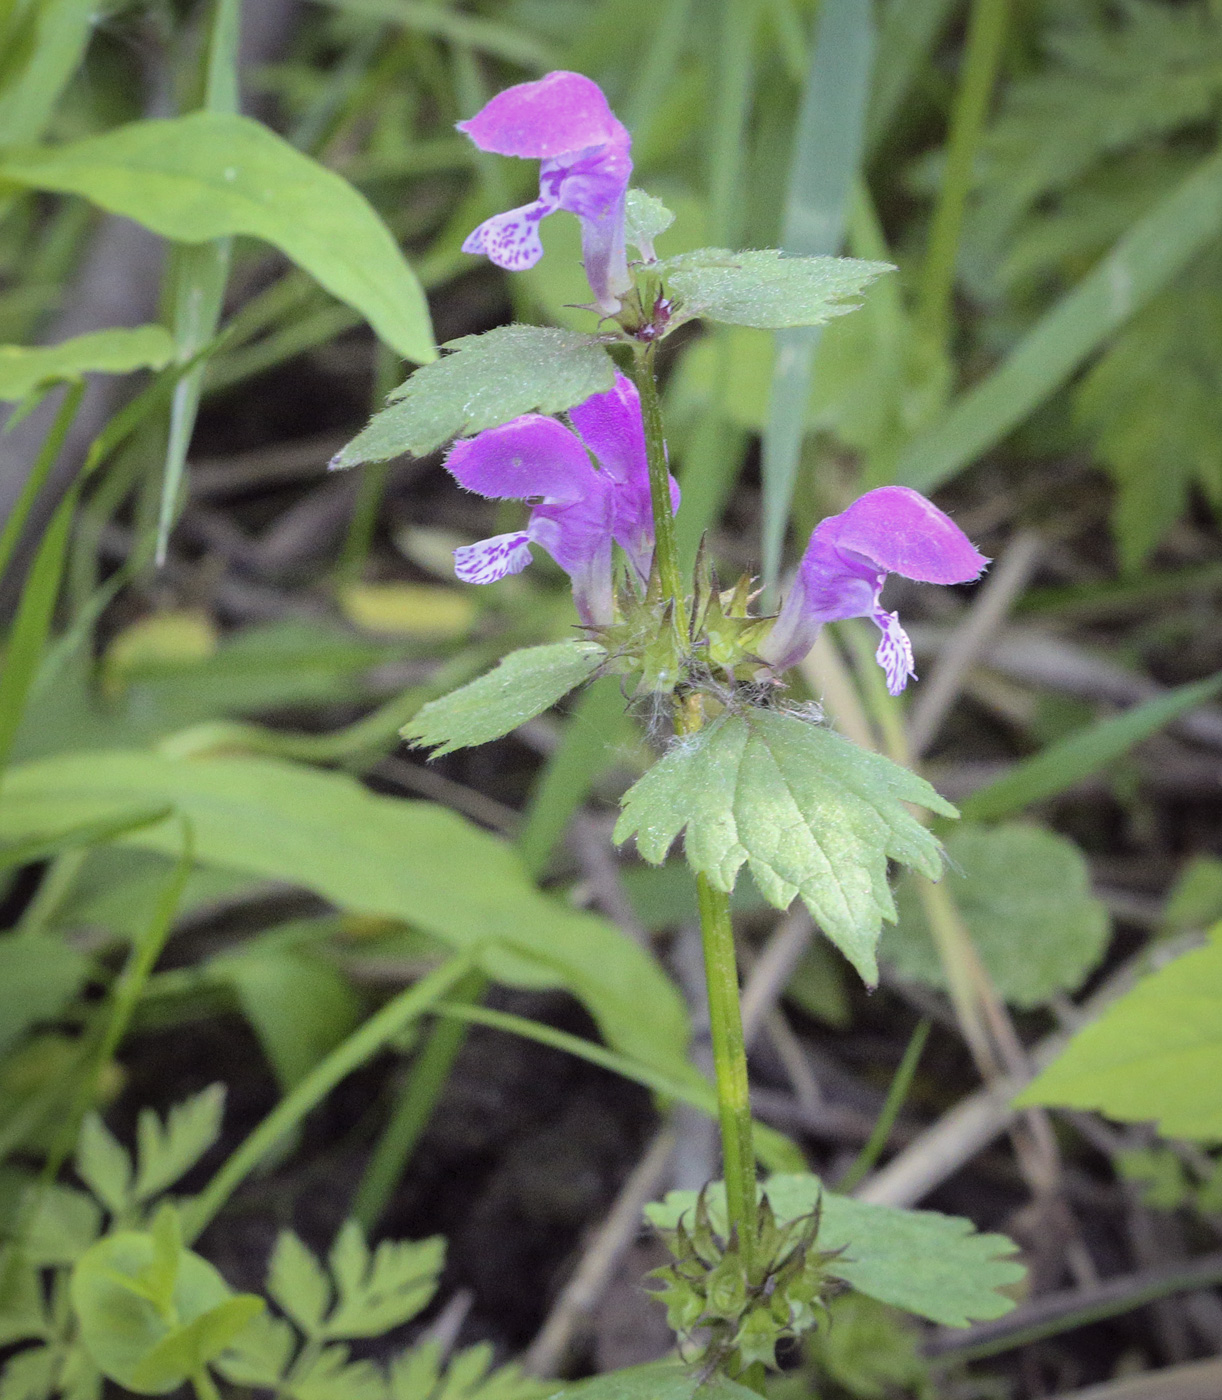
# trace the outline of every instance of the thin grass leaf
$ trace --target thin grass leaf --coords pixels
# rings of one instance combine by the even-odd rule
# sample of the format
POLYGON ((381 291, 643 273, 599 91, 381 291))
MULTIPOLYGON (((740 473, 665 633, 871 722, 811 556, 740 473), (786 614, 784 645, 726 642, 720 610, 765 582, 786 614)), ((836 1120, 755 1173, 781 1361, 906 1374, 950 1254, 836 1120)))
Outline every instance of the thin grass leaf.
POLYGON ((439 38, 451 44, 486 54, 530 71, 542 73, 562 66, 560 56, 552 49, 524 30, 445 6, 413 0, 327 0, 333 7, 355 14, 393 23, 410 32, 439 38))
MULTIPOLYGON (((7 638, 0 678, 0 773, 8 761, 50 628, 62 576, 78 489, 70 489, 55 512, 43 536, 23 588, 17 612, 7 638)), ((83 385, 70 387, 43 445, 32 474, 43 477, 57 457, 81 401, 83 385)))
POLYGON ((1180 715, 1222 693, 1222 672, 1201 682, 1185 685, 1079 731, 1046 749, 971 796, 960 805, 963 818, 975 820, 995 820, 1058 794, 1125 754, 1132 747, 1157 732, 1180 715))
MULTIPOLYGON (((176 248, 171 265, 169 299, 179 360, 189 361, 215 336, 221 315, 232 255, 232 238, 225 237, 204 244, 176 248)), ((202 361, 185 372, 176 384, 171 405, 170 424, 157 521, 155 561, 158 568, 165 563, 169 537, 176 518, 188 451, 201 397, 205 365, 202 361)), ((215 0, 205 74, 204 111, 233 115, 239 111, 238 64, 240 0, 215 0)))
MULTIPOLYGON (((863 155, 866 109, 875 46, 870 0, 824 0, 819 12, 814 50, 797 125, 783 224, 782 247, 786 253, 808 256, 837 254, 843 239, 850 198, 863 155)), ((777 586, 811 390, 811 374, 822 328, 815 326, 782 331, 778 336, 768 420, 763 439, 762 562, 765 587, 773 591, 777 586)))
POLYGON ((735 246, 740 222, 740 193, 746 146, 746 130, 751 107, 753 70, 758 23, 758 5, 740 0, 722 0, 718 7, 714 94, 709 123, 710 144, 708 150, 709 236, 712 243, 735 246))
POLYGON ((1171 280, 1222 228, 1222 156, 1208 157, 1163 201, 1131 227, 1110 252, 1032 328, 1000 366, 982 382, 959 397, 939 424, 915 438, 901 455, 894 477, 897 482, 928 492, 950 480, 982 454, 996 446, 1038 406, 1064 384, 1091 355, 1171 280))

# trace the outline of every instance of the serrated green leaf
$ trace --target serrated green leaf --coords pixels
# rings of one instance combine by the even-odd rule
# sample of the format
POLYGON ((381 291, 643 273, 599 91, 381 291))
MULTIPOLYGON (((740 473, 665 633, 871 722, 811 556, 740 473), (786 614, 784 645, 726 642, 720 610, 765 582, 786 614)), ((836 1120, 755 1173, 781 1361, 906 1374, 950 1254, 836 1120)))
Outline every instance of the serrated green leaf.
POLYGON ((257 1315, 229 1344, 216 1361, 216 1369, 227 1379, 237 1385, 276 1389, 288 1368, 296 1346, 295 1336, 288 1322, 272 1317, 266 1310, 257 1315))
POLYGON ((439 1350, 435 1342, 426 1341, 392 1362, 389 1376, 390 1400, 544 1400, 555 1393, 555 1384, 524 1375, 516 1365, 508 1365, 490 1372, 494 1354, 491 1344, 483 1343, 455 1353, 442 1377, 438 1376, 439 1350))
POLYGON ((740 252, 712 248, 684 254, 656 265, 669 292, 678 299, 677 320, 702 317, 719 322, 763 329, 778 329, 817 325, 854 310, 861 303, 855 299, 876 277, 893 270, 891 264, 846 258, 820 257, 789 257, 774 249, 740 252))
POLYGON ((1222 1141, 1222 927, 1214 928, 1208 945, 1183 955, 1149 976, 1073 1037, 1066 1049, 1015 1101, 1021 1105, 1052 1105, 1097 1110, 1123 1121, 1157 1121, 1164 1136, 1222 1141))
POLYGON ((369 1361, 348 1362, 349 1350, 344 1346, 331 1346, 299 1368, 295 1368, 287 1386, 288 1394, 296 1400, 385 1400, 385 1386, 381 1372, 369 1361))
POLYGON ((215 1084, 170 1109, 164 1124, 152 1108, 141 1109, 137 1126, 137 1175, 133 1199, 144 1202, 161 1193, 190 1170, 219 1137, 225 1102, 225 1085, 215 1084))
POLYGON ((25 938, 11 934, 0 938, 0 1052, 8 1048, 34 1024, 54 1018, 83 985, 89 972, 90 961, 80 950, 56 937, 25 938))
MULTIPOLYGON (((1045 1004, 1060 991, 1074 992, 1105 954, 1111 924, 1105 906, 1091 894, 1089 870, 1078 848, 1064 836, 1033 825, 1013 823, 991 828, 966 824, 947 837, 947 883, 994 985, 1008 1003, 1025 1010, 1045 1004)), ((881 953, 902 977, 945 989, 945 973, 914 890, 905 882, 898 891, 899 923, 884 934, 881 953)))
POLYGON ((114 1217, 123 1215, 131 1206, 132 1164, 128 1153, 106 1127, 97 1113, 91 1111, 83 1120, 76 1149, 74 1164, 76 1173, 114 1217))
POLYGON ((0 178, 32 188, 78 194, 114 213, 134 219, 164 237, 194 245, 237 234, 258 238, 275 245, 335 296, 358 310, 387 343, 408 359, 424 364, 436 355, 425 294, 386 226, 365 198, 343 178, 303 154, 261 123, 235 114, 199 111, 174 119, 137 121, 81 140, 54 147, 10 148, 0 158, 0 178))
POLYGON ((445 1253, 445 1242, 440 1236, 420 1241, 382 1241, 371 1257, 359 1225, 350 1219, 342 1228, 330 1252, 329 1263, 338 1296, 337 1304, 324 1324, 323 1334, 330 1338, 374 1337, 411 1319, 426 1306, 435 1292, 445 1253))
POLYGON ((659 865, 683 829, 688 862, 721 890, 732 891, 739 868, 746 862, 761 893, 777 908, 786 908, 799 893, 817 921, 871 986, 877 981, 875 950, 883 919, 894 920, 895 907, 887 881, 887 859, 894 859, 936 879, 941 872, 941 849, 937 840, 902 805, 910 801, 949 817, 957 814, 924 780, 826 729, 781 711, 754 709, 725 714, 697 735, 681 740, 627 792, 613 838, 619 843, 634 835, 642 857, 659 865))
POLYGON ((55 1349, 45 1346, 38 1346, 23 1351, 7 1360, 0 1374, 0 1400, 44 1400, 51 1394, 58 1359, 55 1349))
POLYGON ((627 191, 625 211, 625 234, 627 243, 639 250, 647 260, 654 257, 653 240, 674 224, 675 215, 662 201, 638 189, 631 189, 627 191))
POLYGON ((91 372, 122 374, 143 368, 161 369, 175 357, 175 344, 169 332, 159 324, 132 328, 116 328, 84 334, 50 346, 0 345, 0 400, 19 401, 41 385, 76 378, 91 372))
POLYGON ((389 406, 375 415, 365 429, 332 460, 337 469, 404 455, 425 456, 451 439, 503 424, 527 412, 558 413, 612 387, 615 365, 597 338, 574 331, 522 325, 512 325, 448 342, 445 347, 450 353, 418 371, 390 395, 389 406))
MULTIPOLYGON (((1012 1241, 1000 1234, 977 1234, 971 1221, 934 1212, 894 1209, 825 1191, 818 1177, 808 1173, 771 1175, 763 1185, 780 1226, 809 1215, 822 1203, 817 1249, 844 1251, 828 1263, 828 1271, 871 1298, 947 1326, 966 1326, 970 1321, 993 1319, 1013 1309, 1014 1301, 996 1291, 1021 1280, 1025 1270, 1008 1257, 1018 1251, 1012 1241)), ((676 1190, 646 1209, 646 1216, 656 1227, 673 1229, 680 1216, 695 1209, 697 1192, 676 1190)), ((718 1182, 706 1190, 709 1207, 716 1229, 725 1233, 725 1184, 718 1182)))
POLYGON ((662 1361, 615 1371, 588 1379, 552 1392, 549 1400, 749 1400, 755 1393, 718 1372, 702 1384, 699 1373, 677 1361, 662 1361))
POLYGON ((577 686, 588 680, 606 659, 606 652, 594 643, 573 640, 518 650, 506 655, 493 670, 449 694, 426 704, 400 732, 405 741, 434 749, 434 756, 495 740, 548 709, 577 686))
POLYGON ((313 1338, 321 1334, 323 1320, 331 1301, 332 1291, 327 1275, 314 1255, 295 1233, 285 1229, 279 1235, 269 1263, 266 1290, 276 1303, 307 1337, 313 1338))

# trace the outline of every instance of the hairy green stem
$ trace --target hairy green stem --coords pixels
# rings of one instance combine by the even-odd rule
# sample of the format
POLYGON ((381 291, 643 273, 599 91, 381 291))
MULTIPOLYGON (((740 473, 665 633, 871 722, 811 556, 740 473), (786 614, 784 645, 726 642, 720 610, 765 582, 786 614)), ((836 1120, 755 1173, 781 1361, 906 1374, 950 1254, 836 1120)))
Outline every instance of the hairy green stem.
POLYGON ((640 398, 645 435, 655 536, 655 566, 664 597, 673 600, 680 632, 687 635, 687 608, 679 570, 662 415, 654 369, 655 347, 651 345, 636 355, 633 364, 633 374, 640 398))
POLYGON ((344 1078, 370 1059, 415 1019, 426 1012, 473 970, 475 952, 455 956, 394 998, 330 1053, 284 1097, 241 1144, 184 1212, 184 1233, 188 1244, 199 1236, 236 1189, 283 1136, 303 1120, 344 1078))
MULTIPOLYGON (((756 1214, 756 1185, 747 1064, 740 1005, 737 963, 728 894, 714 888, 700 873, 697 882, 708 999, 729 1224, 736 1235, 745 1274, 751 1276, 756 1214)), ((633 367, 641 403, 648 459, 655 532, 656 570, 664 598, 672 601, 681 634, 688 632, 688 610, 678 567, 662 417, 653 366, 654 346, 637 354, 633 367)), ((678 732, 692 735, 704 725, 702 696, 694 693, 676 699, 675 721, 678 732)))
POLYGON ((750 1278, 756 1218, 756 1181, 746 1055, 740 1008, 737 964, 728 895, 714 888, 704 875, 697 875, 697 882, 720 1127, 729 1224, 737 1234, 744 1271, 750 1278))
POLYGON ((952 112, 946 164, 921 279, 918 314, 921 327, 941 341, 946 335, 954 273, 966 204, 972 180, 972 170, 995 82, 1008 20, 1009 0, 973 0, 966 42, 962 76, 952 112))

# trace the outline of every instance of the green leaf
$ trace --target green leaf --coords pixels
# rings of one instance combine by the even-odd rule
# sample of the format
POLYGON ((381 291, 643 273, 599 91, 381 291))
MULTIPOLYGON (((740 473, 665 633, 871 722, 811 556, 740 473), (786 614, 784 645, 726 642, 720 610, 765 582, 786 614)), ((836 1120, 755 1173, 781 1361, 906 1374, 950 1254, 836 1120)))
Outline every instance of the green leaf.
MULTIPOLYGON (((10 1238, 17 1229, 21 1230, 23 1259, 38 1268, 73 1263, 94 1241, 100 1232, 102 1215, 95 1201, 86 1193, 58 1183, 41 1183, 32 1175, 10 1168, 0 1168, 0 1238, 10 1238)), ((11 1313, 9 1303, 0 1303, 0 1316, 7 1322, 11 1313)))
POLYGON ((820 1373, 824 1373, 851 1395, 867 1400, 882 1400, 894 1394, 915 1394, 923 1400, 935 1400, 936 1394, 931 1382, 931 1363, 922 1355, 920 1332, 906 1317, 857 1292, 832 1299, 828 1307, 827 1323, 809 1335, 807 1345, 820 1373))
POLYGON ((321 1335, 323 1319, 331 1302, 332 1290, 327 1275, 312 1252, 293 1231, 285 1230, 279 1234, 268 1267, 266 1290, 277 1304, 309 1339, 321 1335))
MULTIPOLYGON (((116 818, 92 823, 76 824, 60 830, 36 835, 16 844, 0 847, 0 870, 44 860, 72 849, 100 845, 136 827, 165 819, 173 810, 165 806, 139 809, 118 814, 116 818)), ((56 919, 53 923, 57 926, 63 921, 56 919)))
POLYGON ((376 1337, 416 1316, 429 1303, 436 1290, 445 1254, 445 1242, 440 1236, 420 1241, 382 1241, 371 1257, 358 1222, 349 1219, 341 1229, 328 1259, 339 1300, 324 1324, 323 1335, 332 1338, 376 1337))
MULTIPOLYGON (((763 1185, 780 1226, 810 1214, 821 1204, 822 1212, 816 1248, 844 1251, 828 1264, 828 1271, 871 1298, 949 1327, 999 1317, 1013 1308, 1014 1301, 996 1291, 1022 1279, 1024 1268, 1007 1257, 1018 1250, 1003 1234, 977 1234, 971 1221, 934 1212, 894 1209, 825 1191, 818 1177, 808 1173, 771 1175, 763 1185)), ((669 1192, 663 1203, 646 1206, 646 1216, 656 1227, 673 1229, 680 1216, 694 1209, 698 1193, 692 1191, 669 1192)), ((725 1185, 719 1182, 708 1188, 708 1203, 715 1227, 725 1233, 725 1185)))
POLYGON ((627 792, 613 838, 619 843, 634 835, 644 859, 659 865, 684 827, 687 862, 721 890, 732 891, 739 868, 746 862, 761 893, 777 908, 786 908, 799 893, 819 925, 871 986, 877 981, 875 950, 883 919, 895 920, 895 907, 887 881, 887 859, 897 860, 935 879, 941 872, 941 846, 904 807, 905 802, 918 803, 945 816, 957 813, 921 778, 817 725, 777 710, 752 709, 724 715, 694 737, 681 740, 627 792))
POLYGON ((130 1387, 144 1393, 163 1393, 182 1384, 182 1380, 196 1376, 206 1364, 221 1354, 264 1308, 264 1301, 255 1295, 241 1294, 225 1300, 182 1327, 177 1328, 153 1347, 131 1373, 130 1387))
POLYGON ((359 1003, 347 981, 333 965, 307 952, 288 948, 250 947, 236 954, 214 958, 205 966, 208 978, 232 987, 244 1016, 255 1031, 282 1088, 288 1091, 353 1030, 359 1019, 359 1003))
MULTIPOLYGON (((610 1044, 671 1075, 687 1073, 688 1021, 679 994, 651 956, 607 921, 566 907, 535 889, 509 846, 439 805, 376 796, 348 776, 262 757, 174 759, 159 754, 120 750, 62 755, 10 769, 0 810, 0 842, 63 822, 97 819, 108 811, 154 800, 173 804, 192 825, 197 860, 227 870, 303 886, 344 910, 402 920, 462 951, 482 946, 481 961, 490 975, 515 985, 567 987, 587 1005, 610 1044)), ((132 830, 121 845, 179 858, 177 828, 132 830)))
POLYGON ((551 1400, 749 1400, 755 1393, 718 1372, 701 1385, 699 1374, 677 1361, 662 1361, 606 1373, 553 1392, 551 1400))
POLYGON ((1015 1103, 1095 1109, 1123 1121, 1156 1120, 1163 1136, 1222 1141, 1222 924, 1213 930, 1209 944, 1181 956, 1147 977, 1074 1036, 1063 1053, 1024 1090, 1015 1103))
POLYGON ((0 1373, 0 1400, 44 1400, 52 1393, 58 1359, 56 1350, 49 1346, 38 1346, 23 1351, 9 1359, 0 1373))
MULTIPOLYGON (((7 50, 0 59, 0 146, 39 139, 61 94, 80 63, 104 6, 99 6, 96 0, 42 0, 36 5, 24 7, 25 28, 2 35, 7 50)), ((12 8, 6 11, 10 24, 15 16, 12 8)))
POLYGON ((51 935, 28 938, 10 934, 0 938, 0 1052, 8 1048, 33 1025, 56 1017, 81 988, 89 974, 90 960, 76 948, 51 935))
MULTIPOLYGON (((1078 848, 1064 836, 1032 825, 1015 823, 992 828, 966 824, 947 837, 947 883, 994 985, 1008 1003, 1025 1010, 1044 1005, 1059 992, 1074 992, 1100 961, 1106 949, 1111 925, 1105 906, 1091 895, 1089 870, 1078 848)), ((904 884, 897 893, 901 920, 884 935, 881 953, 902 977, 945 989, 945 973, 914 890, 904 884)))
POLYGON ((1222 257, 1215 246, 1129 324, 1075 390, 1075 414, 1092 434, 1097 454, 1109 470, 1119 490, 1112 511, 1112 525, 1124 566, 1135 570, 1183 514, 1193 485, 1200 487, 1216 511, 1222 510, 1222 351, 1215 332, 1222 319, 1222 257))
POLYGON ((333 459, 332 467, 345 468, 365 462, 386 460, 404 454, 425 456, 456 436, 471 435, 529 412, 555 414, 613 386, 615 366, 598 338, 573 331, 523 325, 512 325, 447 342, 448 355, 416 372, 390 396, 389 406, 374 416, 366 428, 333 459))
POLYGON ((370 1361, 348 1362, 349 1350, 345 1345, 327 1347, 321 1354, 311 1358, 303 1358, 303 1364, 295 1368, 288 1382, 288 1391, 293 1400, 385 1400, 385 1384, 380 1370, 370 1361))
POLYGON ((137 1123, 138 1165, 133 1197, 138 1202, 147 1201, 159 1194, 187 1173, 219 1138, 225 1102, 225 1086, 215 1084, 170 1109, 164 1124, 152 1108, 142 1108, 137 1123))
POLYGON ((276 1389, 288 1368, 296 1346, 296 1340, 290 1324, 263 1311, 253 1318, 216 1359, 216 1369, 228 1380, 237 1385, 276 1389))
POLYGON ((159 325, 148 325, 129 329, 117 328, 79 335, 56 345, 29 347, 0 344, 0 400, 19 401, 38 388, 57 381, 79 378, 83 374, 93 372, 121 374, 144 368, 161 369, 174 358, 175 344, 169 332, 159 325))
POLYGON ((174 119, 137 121, 63 146, 8 150, 0 158, 0 179, 34 188, 78 194, 112 212, 136 220, 163 237, 192 244, 241 234, 272 243, 331 293, 361 313, 384 341, 406 358, 422 364, 436 358, 425 293, 387 228, 365 198, 340 176, 313 161, 260 123, 238 115, 201 111, 174 119))
POLYGON ((482 1343, 455 1353, 443 1373, 441 1363, 441 1348, 437 1339, 425 1339, 392 1360, 388 1373, 389 1400, 543 1400, 555 1394, 555 1383, 524 1375, 515 1364, 490 1371, 494 1353, 491 1344, 482 1343))
POLYGON ((1201 162, 1170 194, 1128 229, 1111 250, 1027 332, 997 369, 960 395, 943 417, 907 444, 894 471, 895 481, 930 493, 1000 442, 1070 378, 1072 374, 1157 293, 1163 289, 1222 228, 1222 157, 1214 155, 1201 162))
POLYGON ((787 257, 778 250, 736 252, 714 248, 683 254, 656 265, 669 292, 679 300, 676 321, 702 317, 719 322, 764 329, 777 329, 817 325, 852 311, 861 303, 854 299, 878 276, 893 269, 890 264, 846 258, 820 257, 787 257))
POLYGON ((129 1154, 110 1132, 96 1112, 91 1112, 83 1119, 76 1148, 74 1163, 77 1174, 113 1216, 123 1216, 131 1206, 132 1164, 129 1154))
POLYGON ((1055 743, 968 797, 962 804, 963 816, 977 820, 993 820, 1060 793, 1110 763, 1190 709, 1213 699, 1222 689, 1222 672, 1202 681, 1181 686, 1086 727, 1055 743))
POLYGON ((676 215, 660 200, 638 189, 631 189, 627 191, 625 213, 625 228, 626 240, 629 245, 637 248, 648 261, 653 259, 653 240, 672 226, 676 215))
POLYGON ((434 756, 498 739, 551 707, 570 691, 590 678, 606 658, 606 652, 597 644, 580 641, 562 642, 519 650, 507 654, 491 672, 424 706, 400 732, 403 738, 414 745, 434 748, 434 756))
POLYGON ((263 1305, 260 1299, 233 1294, 215 1268, 193 1252, 178 1246, 167 1309, 159 1308, 148 1294, 159 1266, 160 1243, 148 1232, 120 1231, 103 1238, 82 1255, 71 1274, 70 1293, 79 1324, 81 1342, 100 1370, 111 1379, 138 1393, 166 1393, 174 1389, 232 1341, 263 1305))

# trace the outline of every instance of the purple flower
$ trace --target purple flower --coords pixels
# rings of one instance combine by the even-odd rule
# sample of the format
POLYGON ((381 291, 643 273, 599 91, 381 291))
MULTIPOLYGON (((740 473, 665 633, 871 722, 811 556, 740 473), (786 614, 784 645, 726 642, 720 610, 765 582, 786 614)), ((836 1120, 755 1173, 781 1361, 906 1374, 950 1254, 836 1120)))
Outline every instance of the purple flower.
POLYGON ((844 511, 823 521, 815 528, 779 617, 759 652, 775 670, 781 671, 797 663, 811 648, 823 623, 857 617, 871 617, 883 634, 875 658, 886 674, 889 693, 897 696, 915 673, 911 645, 895 613, 884 611, 879 598, 888 572, 916 581, 941 584, 961 583, 977 578, 989 562, 947 516, 916 491, 902 486, 887 486, 866 493, 844 511))
POLYGON ((620 310, 620 296, 632 285, 626 258, 624 205, 631 169, 629 133, 613 114, 599 86, 579 73, 555 71, 536 81, 511 87, 490 100, 471 120, 456 124, 480 149, 502 155, 541 160, 539 197, 534 202, 489 218, 469 235, 462 246, 465 252, 485 255, 500 267, 516 271, 532 267, 543 255, 538 226, 543 218, 561 209, 577 215, 581 221, 584 267, 599 308, 608 315, 620 310))
MULTIPOLYGON (((639 581, 646 582, 652 562, 654 537, 644 432, 637 390, 625 376, 617 373, 613 389, 593 396, 569 411, 576 433, 550 418, 532 413, 454 444, 445 465, 461 486, 489 498, 527 500, 533 505, 526 528, 455 550, 456 575, 466 582, 484 584, 523 570, 531 560, 530 544, 542 546, 571 577, 577 611, 585 624, 604 624, 613 621, 612 540, 623 548, 639 581)), ((672 507, 678 505, 678 486, 671 480, 672 507)))

